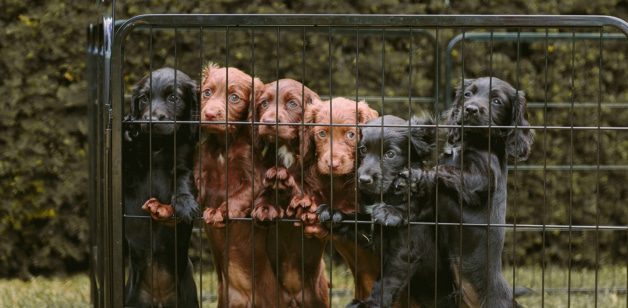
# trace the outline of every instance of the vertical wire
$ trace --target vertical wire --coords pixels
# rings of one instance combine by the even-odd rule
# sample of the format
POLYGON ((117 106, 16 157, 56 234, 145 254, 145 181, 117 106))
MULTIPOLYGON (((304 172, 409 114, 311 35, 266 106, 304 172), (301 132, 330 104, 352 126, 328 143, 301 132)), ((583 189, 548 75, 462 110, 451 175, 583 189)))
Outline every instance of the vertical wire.
MULTIPOLYGON (((487 216, 486 231, 487 235, 486 250, 486 256, 488 263, 498 261, 496 260, 491 260, 491 252, 490 244, 491 236, 491 215, 494 206, 492 201, 494 194, 492 190, 497 184, 495 180, 495 175, 491 167, 492 163, 493 150, 492 143, 492 121, 488 120, 488 157, 487 166, 488 164, 487 173, 487 179, 489 187, 487 201, 487 216)), ((488 104, 488 109, 489 119, 492 119, 493 114, 493 110, 491 101, 492 97, 493 61, 493 47, 494 43, 493 39, 494 33, 494 29, 490 28, 489 45, 489 81, 488 104)), ((491 278, 490 273, 490 267, 486 266, 486 281, 490 282, 491 278)), ((491 295, 491 288, 487 286, 486 291, 485 298, 489 299, 491 295)))
MULTIPOLYGON (((355 73, 356 79, 355 90, 356 112, 356 132, 358 132, 358 113, 357 102, 359 102, 359 46, 360 32, 359 34, 359 27, 356 31, 356 61, 355 73)), ((354 258, 355 269, 354 270, 355 275, 354 280, 354 285, 357 286, 358 285, 359 277, 360 272, 358 271, 359 265, 358 253, 356 253, 355 253, 354 258)), ((359 208, 358 197, 358 190, 354 188, 354 210, 357 214, 359 208)), ((358 235, 358 225, 357 221, 358 219, 357 215, 354 215, 354 234, 358 235)), ((354 244, 355 250, 357 252, 358 248, 358 236, 355 236, 354 240, 354 244)), ((354 170, 358 170, 358 159, 354 159, 354 170)), ((357 186, 357 172, 354 172, 354 182, 357 186)), ((359 150, 356 145, 355 152, 356 150, 355 157, 357 158, 359 154, 358 152, 359 150)))
MULTIPOLYGON (((149 33, 150 37, 149 42, 149 48, 151 56, 149 62, 149 110, 152 115, 153 108, 152 99, 153 85, 152 81, 153 69, 153 27, 151 24, 149 33)), ((150 263, 152 268, 154 263, 153 260, 153 245, 154 241, 153 236, 153 220, 149 214, 149 233, 150 245, 149 243, 150 251, 150 263)), ((152 155, 149 155, 149 187, 150 195, 153 196, 153 184, 152 177, 153 179, 152 160, 152 155)), ((149 154, 151 153, 153 148, 152 139, 152 117, 149 117, 149 154)), ((151 284, 150 289, 151 297, 153 297, 155 280, 154 273, 155 272, 151 271, 151 284)), ((153 305, 153 301, 151 298, 151 306, 153 305)))
MULTIPOLYGON (((225 278, 226 282, 225 289, 226 305, 229 306, 229 283, 230 279, 229 274, 229 250, 230 246, 229 229, 230 226, 229 221, 229 185, 226 184, 225 195, 226 208, 225 221, 225 260, 225 278)), ((225 58, 225 75, 226 73, 225 98, 226 105, 225 112, 226 112, 225 119, 225 145, 226 153, 228 153, 229 145, 229 110, 228 106, 229 102, 228 96, 229 96, 229 44, 230 27, 226 25, 225 40, 226 47, 225 58)), ((225 183, 230 183, 229 182, 229 158, 225 156, 225 183)))
MULTIPOLYGON (((413 28, 410 27, 409 61, 408 92, 408 128, 407 151, 408 155, 407 160, 407 167, 411 172, 411 160, 412 146, 411 142, 412 136, 412 90, 413 56, 412 58, 413 50, 413 28)), ((411 254, 407 254, 407 266, 409 275, 406 276, 406 282, 407 302, 411 304, 411 280, 412 274, 410 270, 411 258, 411 254)), ((408 189, 407 194, 407 217, 410 218, 411 213, 411 193, 408 189)), ((411 222, 408 218, 407 233, 407 238, 411 239, 411 222)), ((406 241, 407 251, 410 251, 410 240, 406 241)), ((416 129, 420 129, 418 126, 416 129)))
MULTIPOLYGON (((306 51, 306 31, 304 26, 303 29, 303 39, 302 44, 303 48, 302 55, 302 68, 301 107, 301 138, 306 138, 304 131, 304 126, 305 106, 306 102, 305 95, 305 80, 306 64, 305 66, 306 59, 305 55, 306 51)), ((301 223, 301 248, 301 285, 304 290, 305 287, 305 224, 301 223)), ((299 139, 300 144, 299 145, 300 148, 299 155, 301 173, 301 197, 303 197, 305 193, 304 186, 305 188, 304 173, 304 157, 303 153, 305 153, 304 144, 303 140, 299 139)), ((305 304, 305 292, 301 292, 301 302, 305 304)))
MULTIPOLYGON (((459 226, 459 241, 458 245, 459 251, 459 258, 457 268, 458 266, 459 283, 461 282, 462 277, 460 276, 462 272, 463 256, 462 244, 463 224, 463 215, 464 213, 462 196, 459 195, 459 211, 460 215, 459 226)), ((464 93, 464 86, 465 52, 466 28, 464 26, 462 29, 461 52, 461 88, 464 93)), ((463 145, 465 140, 464 133, 465 124, 464 117, 460 117, 462 118, 460 130, 461 130, 460 137, 461 135, 460 144, 463 145)), ((464 172, 461 172, 460 182, 463 190, 464 188, 464 172)), ((460 156, 464 158, 465 147, 460 145, 460 156)), ((460 164, 460 170, 464 170, 464 160, 461 159, 460 164)), ((464 98, 461 98, 462 102, 459 103, 461 104, 460 108, 464 108, 464 98)), ((463 300, 459 300, 459 307, 462 307, 463 300)), ((462 288, 459 284, 458 288, 462 288)))
MULTIPOLYGON (((434 258, 434 269, 439 269, 438 264, 440 257, 438 257, 439 235, 438 229, 439 217, 438 205, 439 199, 438 189, 439 185, 438 177, 439 173, 439 162, 438 157, 440 157, 438 141, 438 137, 440 118, 439 105, 437 101, 439 97, 440 81, 439 69, 437 68, 436 71, 436 78, 434 78, 436 84, 434 96, 436 98, 435 103, 435 114, 438 116, 435 122, 436 126, 435 128, 436 132, 436 148, 435 152, 436 161, 434 169, 435 171, 434 206, 433 204, 434 210, 434 256, 438 256, 434 258)), ((440 60, 440 52, 438 52, 438 46, 440 46, 440 29, 438 26, 435 30, 435 45, 436 53, 435 62, 437 67, 439 66, 440 60)), ((434 288, 434 307, 438 301, 438 287, 434 288)), ((434 285, 438 286, 438 271, 435 270, 434 279, 434 285)))
MULTIPOLYGON (((276 86, 275 93, 275 141, 279 140, 278 136, 279 124, 278 114, 279 112, 279 81, 277 81, 275 85, 276 86)), ((280 50, 280 27, 277 27, 276 32, 277 37, 276 42, 276 79, 279 80, 280 50)), ((279 303, 280 283, 280 277, 279 273, 280 269, 279 264, 279 258, 275 258, 275 267, 277 270, 276 277, 276 303, 279 303)), ((274 223, 275 231, 275 245, 276 255, 279 255, 279 222, 274 223)), ((275 142, 275 166, 278 166, 278 144, 279 143, 275 142)), ((277 202, 278 190, 275 190, 275 202, 277 202)), ((275 177, 275 187, 278 187, 277 183, 278 181, 277 177, 275 177)))
MULTIPOLYGON (((203 27, 201 26, 199 30, 199 67, 201 67, 201 80, 198 85, 197 89, 199 93, 197 97, 200 100, 196 103, 201 105, 202 95, 202 78, 203 56, 203 27)), ((202 147, 201 136, 200 129, 201 131, 201 111, 200 106, 197 106, 198 113, 197 141, 198 146, 196 150, 198 159, 197 169, 200 177, 202 162, 202 158, 201 151, 202 147)), ((199 236, 200 258, 201 262, 199 262, 199 303, 202 307, 203 289, 203 281, 202 277, 203 269, 203 243, 202 236, 199 236)), ((199 181, 197 194, 201 197, 204 186, 202 181, 199 181)), ((201 216, 203 212, 203 205, 199 203, 198 205, 200 210, 201 216)))
MULTIPOLYGON (((381 86, 382 104, 381 108, 382 110, 382 115, 384 115, 385 107, 385 59, 385 29, 382 29, 382 39, 381 72, 382 88, 381 86)), ((384 245, 380 243, 380 276, 384 274, 384 266, 383 249, 384 245)), ((384 134, 384 127, 385 125, 383 117, 381 123, 381 130, 380 135, 383 140, 384 134)), ((383 295, 385 290, 384 280, 380 279, 381 282, 380 287, 380 291, 383 295)), ((384 157, 383 152, 384 145, 382 140, 380 143, 380 157, 384 157)), ((383 202, 383 187, 380 187, 380 202, 383 202)), ((384 228, 380 226, 380 238, 384 239, 383 232, 384 228)), ((384 296, 380 296, 380 305, 383 305, 383 300, 384 296)), ((380 160, 380 166, 381 170, 384 170, 382 160, 380 160)))
POLYGON ((599 269, 598 265, 599 259, 599 236, 600 214, 600 183, 601 145, 600 145, 602 136, 601 132, 602 116, 601 101, 602 103, 602 76, 603 54, 603 34, 604 30, 600 26, 599 51, 598 89, 597 98, 598 107, 597 110, 598 114, 597 125, 597 154, 596 161, 597 159, 596 168, 596 214, 595 241, 596 245, 595 254, 595 286, 594 301, 596 308, 598 303, 598 291, 599 269))
MULTIPOLYGON (((517 228, 518 190, 518 159, 514 158, 514 192, 515 198, 513 198, 514 207, 513 224, 513 265, 512 272, 513 278, 512 301, 514 307, 516 303, 515 296, 516 281, 517 271, 516 273, 517 265, 516 251, 517 243, 517 228)), ((517 59, 516 64, 516 103, 520 103, 523 104, 523 102, 519 102, 519 94, 521 86, 520 83, 520 72, 521 50, 521 33, 522 29, 518 27, 517 36, 517 48, 516 55, 517 59)), ((524 114, 516 114, 519 108, 514 108, 515 114, 515 119, 522 118, 526 115, 524 114)), ((514 121, 515 125, 513 129, 515 133, 519 130, 518 121, 514 121)), ((518 138, 515 138, 515 149, 518 149, 518 138)))
MULTIPOLYGON (((174 212, 175 219, 174 228, 174 245, 175 249, 174 253, 175 273, 174 272, 175 280, 175 290, 177 290, 179 286, 179 275, 178 268, 177 264, 179 264, 178 259, 178 223, 176 223, 177 216, 176 205, 178 191, 176 183, 177 183, 177 153, 176 149, 177 139, 177 125, 176 111, 174 118, 174 123, 173 148, 175 149, 173 157, 174 161, 173 175, 175 184, 173 189, 174 191, 174 198, 171 198, 172 205, 174 212)), ((176 26, 174 29, 174 89, 175 92, 177 88, 177 70, 178 66, 177 59, 177 49, 178 29, 176 26)), ((179 297, 178 292, 175 292, 175 307, 179 307, 178 303, 179 297)), ((174 108, 177 109, 178 99, 175 99, 174 108)))
POLYGON ((547 214, 547 153, 548 141, 547 139, 548 131, 547 127, 548 123, 547 119, 548 111, 548 95, 549 55, 549 28, 545 27, 545 51, 544 84, 545 87, 544 92, 545 95, 544 100, 544 107, 543 116, 544 120, 543 129, 543 208, 542 243, 541 251, 542 249, 541 297, 541 304, 543 308, 545 305, 545 290, 546 246, 546 236, 547 214))
MULTIPOLYGON (((329 74, 329 95, 330 117, 329 119, 330 137, 332 136, 332 103, 333 99, 332 86, 332 46, 331 27, 328 27, 328 52, 329 74)), ((331 168, 330 177, 330 197, 328 201, 333 210, 333 189, 334 185, 333 172, 333 168, 331 168)), ((333 237, 334 231, 333 224, 330 224, 330 237, 332 240, 330 240, 330 251, 334 252, 333 246, 333 237)), ((329 268, 330 275, 329 284, 333 287, 333 276, 332 272, 333 266, 333 259, 334 258, 330 257, 330 270, 329 268)), ((329 296, 330 304, 331 306, 332 291, 332 287, 329 290, 329 296)), ((333 153, 333 144, 334 143, 330 142, 330 152, 333 153)))
POLYGON ((573 176, 574 172, 573 168, 574 162, 573 154, 574 144, 574 118, 575 92, 575 41, 575 27, 572 31, 572 44, 571 65, 572 63, 571 72, 571 95, 570 118, 570 148, 571 150, 569 156, 569 174, 570 178, 569 187, 569 194, 568 217, 569 222, 568 235, 569 251, 568 268, 568 297, 567 306, 571 307, 571 274, 572 264, 571 260, 572 252, 572 216, 573 194, 573 176))
MULTIPOLYGON (((252 87, 251 98, 248 103, 251 104, 252 115, 251 120, 252 132, 255 132, 254 123, 256 118, 255 97, 255 56, 255 27, 251 27, 251 89, 252 87)), ((256 277, 255 263, 256 259, 255 253, 256 241, 255 232, 256 234, 255 222, 251 219, 251 228, 252 252, 253 250, 251 261, 253 270, 251 272, 252 277, 251 282, 251 287, 252 293, 250 302, 255 303, 256 295, 255 285, 256 277)), ((251 183, 255 183, 255 176, 262 176, 255 174, 256 167, 255 166, 255 150, 253 141, 254 135, 251 138, 251 179, 252 179, 251 183)), ((251 199, 251 212, 255 202, 255 185, 251 185, 252 189, 251 199)))

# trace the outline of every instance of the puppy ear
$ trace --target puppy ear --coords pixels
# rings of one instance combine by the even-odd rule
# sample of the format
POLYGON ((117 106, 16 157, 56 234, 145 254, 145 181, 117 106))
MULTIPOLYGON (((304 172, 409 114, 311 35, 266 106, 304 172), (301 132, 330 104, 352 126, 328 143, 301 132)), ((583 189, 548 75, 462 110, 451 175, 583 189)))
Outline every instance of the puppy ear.
POLYGON ((379 116, 377 111, 371 109, 365 101, 361 101, 357 103, 358 113, 358 124, 364 124, 369 121, 379 116))
POLYGON ((509 130, 508 137, 507 151, 510 160, 515 161, 525 161, 529 157, 531 150, 531 146, 533 142, 533 132, 529 127, 527 111, 527 101, 523 91, 518 91, 518 95, 512 98, 514 101, 512 105, 512 122, 510 125, 514 127, 509 130))
MULTIPOLYGON (((199 118, 199 109, 200 93, 198 90, 198 86, 196 81, 186 76, 185 78, 181 78, 182 82, 182 86, 184 87, 184 91, 189 110, 189 120, 198 122, 199 118)), ((197 123, 189 123, 190 133, 190 137, 194 140, 198 131, 198 127, 197 123)))
POLYGON ((150 73, 139 79, 141 80, 137 83, 135 85, 132 92, 131 107, 131 119, 140 119, 139 98, 143 95, 150 95, 151 91, 148 81, 151 74, 150 73))
MULTIPOLYGON (((446 125, 451 125, 453 126, 458 124, 457 121, 458 115, 465 101, 463 100, 465 89, 473 83, 476 79, 465 79, 456 90, 456 94, 453 102, 450 109, 445 112, 444 116, 446 125)), ((448 142, 452 144, 458 142, 462 136, 462 132, 460 127, 451 127, 447 129, 448 133, 448 142)))
POLYGON ((313 137, 311 134, 312 126, 307 124, 315 123, 316 114, 318 114, 322 108, 323 102, 319 99, 314 99, 311 104, 304 105, 304 109, 303 120, 304 125, 302 129, 299 129, 299 139, 302 144, 299 150, 305 152, 300 154, 302 154, 304 158, 304 161, 315 161, 309 159, 314 156, 316 151, 312 148, 314 143, 313 141, 313 137))
POLYGON ((425 125, 434 125, 435 123, 432 117, 426 116, 420 119, 413 116, 410 121, 411 128, 410 141, 412 147, 411 158, 411 162, 420 162, 428 158, 435 143, 437 138, 437 131, 435 127, 419 127, 425 125))
POLYGON ((316 101, 320 101, 320 99, 319 95, 310 89, 306 87, 304 87, 304 96, 303 101, 304 105, 312 104, 316 102, 316 101))
POLYGON ((248 110, 247 121, 251 123, 251 129, 250 133, 255 147, 260 148, 262 145, 262 139, 258 137, 258 133, 259 127, 253 123, 258 120, 259 116, 256 109, 256 103, 257 99, 261 96, 264 91, 265 84, 258 78, 256 77, 252 79, 251 88, 249 98, 249 106, 248 110))

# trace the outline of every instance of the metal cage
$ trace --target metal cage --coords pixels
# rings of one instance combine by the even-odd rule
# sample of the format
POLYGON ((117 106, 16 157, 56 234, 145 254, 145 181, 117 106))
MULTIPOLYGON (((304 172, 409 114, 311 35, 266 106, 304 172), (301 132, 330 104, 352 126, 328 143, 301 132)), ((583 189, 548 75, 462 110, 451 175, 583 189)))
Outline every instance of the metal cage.
MULTIPOLYGON (((628 22, 610 16, 340 15, 141 15, 122 22, 105 15, 99 24, 90 26, 88 51, 89 103, 91 262, 92 302, 96 307, 123 307, 125 300, 125 280, 128 273, 125 260, 124 221, 137 218, 124 214, 122 179, 122 145, 124 120, 133 84, 154 69, 170 66, 185 72, 200 84, 203 67, 210 61, 238 68, 267 82, 283 78, 292 78, 305 84, 319 94, 322 100, 343 97, 366 102, 381 115, 392 114, 408 119, 414 115, 431 114, 437 119, 450 107, 457 88, 463 79, 490 76, 502 78, 527 95, 530 126, 535 132, 535 141, 529 161, 509 164, 507 222, 490 226, 506 230, 506 240, 502 255, 504 276, 511 286, 530 288, 533 292, 518 299, 525 306, 615 307, 627 305, 628 269, 628 213, 624 206, 627 196, 621 184, 628 176, 628 127, 621 118, 628 115, 628 92, 625 69, 628 22)), ((202 228, 203 218, 197 217, 192 238, 192 255, 199 300, 202 307, 215 306, 217 280, 202 228)), ((325 250, 326 277, 330 281, 329 304, 334 307, 345 306, 353 297, 353 278, 331 245, 325 250)), ((437 156, 443 151, 440 145, 435 150, 437 156)))

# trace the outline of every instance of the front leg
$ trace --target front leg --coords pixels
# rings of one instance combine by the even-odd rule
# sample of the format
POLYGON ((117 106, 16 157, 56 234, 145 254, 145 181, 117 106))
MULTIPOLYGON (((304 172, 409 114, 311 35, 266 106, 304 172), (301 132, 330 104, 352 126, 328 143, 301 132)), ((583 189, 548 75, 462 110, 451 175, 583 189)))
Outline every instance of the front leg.
POLYGON ((272 221, 284 217, 284 210, 279 206, 274 203, 269 195, 274 193, 274 191, 269 189, 265 189, 255 200, 253 210, 251 213, 252 218, 257 221, 272 221))
POLYGON ((218 208, 208 208, 204 210, 203 217, 205 223, 217 228, 225 228, 228 218, 244 218, 250 213, 251 209, 252 191, 250 183, 243 183, 240 188, 232 192, 227 196, 227 200, 222 203, 218 208))

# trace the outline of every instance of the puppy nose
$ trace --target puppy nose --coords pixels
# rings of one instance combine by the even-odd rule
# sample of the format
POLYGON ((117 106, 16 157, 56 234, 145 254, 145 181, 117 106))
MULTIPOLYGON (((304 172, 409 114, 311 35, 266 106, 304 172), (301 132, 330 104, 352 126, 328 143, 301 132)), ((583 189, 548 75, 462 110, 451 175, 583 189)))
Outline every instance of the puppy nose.
POLYGON ((264 117, 262 120, 263 123, 276 123, 276 118, 274 117, 270 117, 270 116, 268 117, 264 117))
POLYGON ((373 178, 371 176, 365 175, 360 175, 358 181, 359 179, 360 184, 372 184, 373 182, 373 178))
POLYGON ((206 119, 212 121, 210 120, 214 120, 217 116, 218 115, 214 112, 210 111, 206 111, 205 114, 206 119))
POLYGON ((477 106, 473 105, 467 105, 469 106, 465 106, 465 111, 469 114, 474 114, 478 113, 479 109, 477 106))
POLYGON ((149 120, 156 121, 162 121, 166 119, 166 114, 162 112, 157 111, 153 111, 152 114, 146 113, 142 118, 147 121, 149 120))
POLYGON ((338 159, 331 159, 328 164, 332 169, 337 169, 340 165, 340 160, 338 159))

